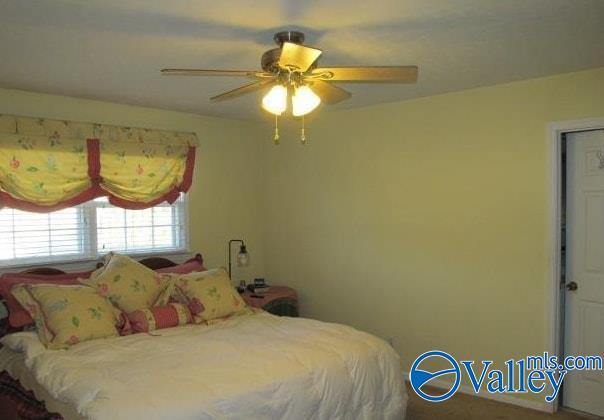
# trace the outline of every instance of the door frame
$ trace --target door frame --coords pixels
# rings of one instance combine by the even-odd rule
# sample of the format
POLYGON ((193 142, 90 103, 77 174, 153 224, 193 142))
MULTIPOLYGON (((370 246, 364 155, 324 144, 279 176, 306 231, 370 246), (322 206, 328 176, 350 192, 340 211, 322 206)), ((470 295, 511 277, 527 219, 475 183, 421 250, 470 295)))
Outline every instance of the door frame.
MULTIPOLYGON (((564 331, 561 322, 564 309, 561 298, 561 236, 560 231, 562 211, 561 204, 562 158, 562 138, 563 134, 581 131, 604 129, 604 117, 552 122, 547 125, 547 146, 550 151, 547 179, 550 200, 549 207, 548 237, 547 241, 549 249, 550 269, 546 279, 546 333, 548 352, 563 358, 562 340, 564 331)), ((556 412, 561 405, 560 395, 548 405, 548 412, 556 412)))

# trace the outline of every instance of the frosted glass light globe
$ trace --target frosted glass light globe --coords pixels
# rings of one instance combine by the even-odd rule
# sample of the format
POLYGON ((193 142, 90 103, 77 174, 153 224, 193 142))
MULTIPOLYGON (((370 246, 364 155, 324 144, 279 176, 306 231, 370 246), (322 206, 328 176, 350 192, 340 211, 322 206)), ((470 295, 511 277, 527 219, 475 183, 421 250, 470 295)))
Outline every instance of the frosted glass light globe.
POLYGON ((321 99, 307 86, 301 86, 295 89, 295 93, 292 99, 293 111, 293 116, 302 116, 307 114, 311 112, 321 103, 321 99))
POLYGON ((262 107, 267 111, 275 115, 280 115, 286 110, 287 104, 287 90, 284 86, 278 85, 272 88, 262 99, 262 107))

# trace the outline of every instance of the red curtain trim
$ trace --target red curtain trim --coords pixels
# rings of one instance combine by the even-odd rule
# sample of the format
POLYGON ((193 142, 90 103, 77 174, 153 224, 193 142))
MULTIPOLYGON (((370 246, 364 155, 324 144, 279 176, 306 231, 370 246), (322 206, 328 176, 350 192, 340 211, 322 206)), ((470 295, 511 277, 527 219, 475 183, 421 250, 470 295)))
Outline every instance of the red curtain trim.
POLYGON ((188 192, 192 184, 196 155, 196 148, 190 146, 188 152, 187 156, 186 167, 183 176, 183 180, 180 186, 180 192, 188 192))
POLYGON ((66 201, 48 206, 35 204, 22 200, 14 198, 9 194, 4 192, 0 192, 0 206, 31 212, 43 213, 52 212, 75 206, 94 199, 100 196, 94 187, 91 187, 66 201))
POLYGON ((148 208, 153 207, 165 201, 171 204, 175 202, 178 198, 180 191, 178 188, 174 188, 167 193, 160 197, 150 202, 141 202, 126 200, 115 196, 110 194, 105 194, 108 196, 109 202, 113 205, 121 208, 133 210, 144 209, 148 208))
POLYGON ((0 206, 8 207, 25 211, 43 213, 51 212, 75 206, 102 196, 107 196, 112 205, 126 209, 146 209, 157 205, 165 201, 171 204, 177 200, 180 194, 188 192, 192 184, 196 152, 196 148, 191 146, 188 151, 187 156, 186 165, 181 184, 175 187, 162 196, 149 202, 141 202, 125 200, 113 195, 105 190, 101 187, 102 179, 100 175, 100 147, 98 139, 87 139, 88 165, 88 173, 91 180, 91 185, 88 189, 69 199, 63 202, 48 206, 40 205, 32 203, 12 197, 10 194, 0 191, 0 206))
POLYGON ((100 143, 99 139, 87 139, 87 146, 88 168, 88 174, 91 180, 92 184, 97 186, 101 183, 100 171, 101 167, 100 160, 100 143))

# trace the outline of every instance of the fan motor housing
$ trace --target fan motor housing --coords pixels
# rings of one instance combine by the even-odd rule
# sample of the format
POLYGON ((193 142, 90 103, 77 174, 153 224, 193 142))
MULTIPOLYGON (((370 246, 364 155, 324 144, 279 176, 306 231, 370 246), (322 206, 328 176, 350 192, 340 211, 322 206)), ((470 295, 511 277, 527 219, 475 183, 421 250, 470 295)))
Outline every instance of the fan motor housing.
POLYGON ((281 53, 281 48, 275 48, 267 51, 262 55, 261 60, 261 66, 264 71, 271 72, 277 72, 279 68, 277 64, 281 53))
POLYGON ((275 33, 273 39, 277 45, 282 46, 284 42, 288 42, 302 45, 304 43, 305 37, 304 33, 297 31, 282 31, 275 33))

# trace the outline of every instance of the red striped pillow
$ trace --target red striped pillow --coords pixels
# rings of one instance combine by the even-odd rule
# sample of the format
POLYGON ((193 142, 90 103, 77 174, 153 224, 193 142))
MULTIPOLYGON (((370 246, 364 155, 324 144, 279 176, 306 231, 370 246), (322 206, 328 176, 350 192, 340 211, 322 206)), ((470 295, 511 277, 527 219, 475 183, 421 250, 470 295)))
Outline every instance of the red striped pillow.
POLYGON ((139 310, 126 314, 129 324, 132 333, 145 332, 153 331, 157 329, 168 328, 186 324, 192 322, 192 316, 190 310, 186 305, 178 303, 170 303, 166 305, 148 308, 139 310))

